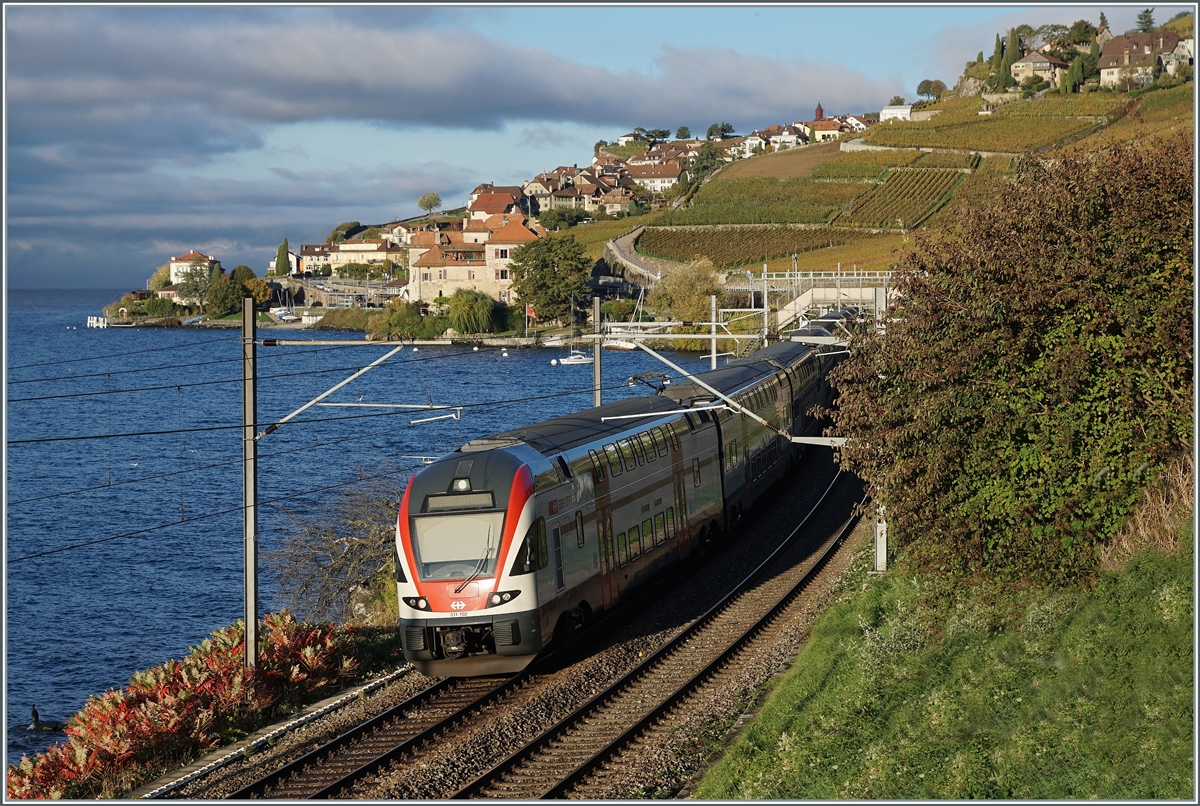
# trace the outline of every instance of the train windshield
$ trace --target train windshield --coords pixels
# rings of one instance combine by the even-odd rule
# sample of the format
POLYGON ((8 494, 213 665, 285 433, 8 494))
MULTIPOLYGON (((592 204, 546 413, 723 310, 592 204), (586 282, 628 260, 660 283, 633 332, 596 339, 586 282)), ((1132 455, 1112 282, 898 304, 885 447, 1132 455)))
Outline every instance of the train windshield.
POLYGON ((449 580, 464 579, 471 576, 491 576, 495 571, 504 516, 502 511, 413 516, 411 519, 414 557, 419 575, 423 580, 449 580))

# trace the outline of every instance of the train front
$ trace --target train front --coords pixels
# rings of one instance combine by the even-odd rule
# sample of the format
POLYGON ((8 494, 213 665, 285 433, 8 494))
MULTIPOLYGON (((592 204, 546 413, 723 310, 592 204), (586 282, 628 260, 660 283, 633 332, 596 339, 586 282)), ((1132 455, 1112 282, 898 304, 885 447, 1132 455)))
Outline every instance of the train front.
POLYGON ((397 523, 396 575, 404 656, 422 673, 431 676, 465 676, 513 673, 525 667, 541 649, 536 590, 537 548, 528 527, 533 523, 534 487, 532 474, 520 455, 522 447, 450 454, 412 476, 401 503, 397 523))

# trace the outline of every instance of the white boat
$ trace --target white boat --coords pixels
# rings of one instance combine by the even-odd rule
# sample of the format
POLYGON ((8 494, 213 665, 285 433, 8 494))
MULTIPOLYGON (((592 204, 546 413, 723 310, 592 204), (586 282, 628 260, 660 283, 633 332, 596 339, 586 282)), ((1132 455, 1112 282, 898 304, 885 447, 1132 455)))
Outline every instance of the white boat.
POLYGON ((594 357, 586 354, 579 350, 571 350, 568 356, 559 360, 558 363, 562 365, 589 364, 594 364, 594 357))
POLYGON ((550 347, 557 347, 564 346, 568 343, 568 339, 561 335, 557 335, 547 338, 542 342, 543 346, 550 347))
POLYGON ((602 346, 604 350, 627 351, 631 351, 637 349, 636 344, 631 341, 620 339, 610 339, 604 341, 602 346))

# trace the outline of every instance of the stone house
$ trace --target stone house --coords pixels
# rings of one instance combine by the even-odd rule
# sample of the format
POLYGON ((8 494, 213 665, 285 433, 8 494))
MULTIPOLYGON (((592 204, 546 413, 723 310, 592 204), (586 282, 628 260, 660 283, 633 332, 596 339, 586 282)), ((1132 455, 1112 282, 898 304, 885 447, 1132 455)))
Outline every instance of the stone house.
POLYGON ((1010 67, 1010 74, 1019 83, 1035 75, 1038 79, 1049 81, 1052 86, 1058 86, 1060 78, 1071 66, 1067 63, 1051 55, 1036 50, 1032 50, 1020 59, 1012 63, 1010 67))
POLYGON ((674 186, 678 183, 681 173, 681 169, 677 164, 667 165, 629 166, 628 171, 629 177, 636 183, 655 193, 660 193, 674 186))
POLYGON ((1154 79, 1155 67, 1163 67, 1162 54, 1172 53, 1179 44, 1180 37, 1174 32, 1164 28, 1153 32, 1129 34, 1115 36, 1103 45, 1098 63, 1101 86, 1114 87, 1127 78, 1135 85, 1150 84, 1154 79))
POLYGON ((897 120, 908 121, 912 119, 912 104, 906 104, 902 105, 892 105, 886 106, 879 112, 879 123, 897 120))

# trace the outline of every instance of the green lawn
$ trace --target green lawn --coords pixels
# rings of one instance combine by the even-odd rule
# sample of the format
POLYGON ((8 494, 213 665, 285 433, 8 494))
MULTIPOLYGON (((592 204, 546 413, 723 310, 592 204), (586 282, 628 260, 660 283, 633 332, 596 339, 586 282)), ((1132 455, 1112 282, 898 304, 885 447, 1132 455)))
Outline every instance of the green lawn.
POLYGON ((918 580, 894 570, 881 578, 867 575, 867 553, 843 579, 843 597, 819 621, 807 646, 754 721, 698 786, 693 796, 705 799, 1193 799, 1193 551, 1190 522, 1181 534, 1182 548, 1169 556, 1147 550, 1120 572, 1102 574, 1094 589, 1066 592, 974 586, 958 588, 955 600, 936 603, 918 580))

